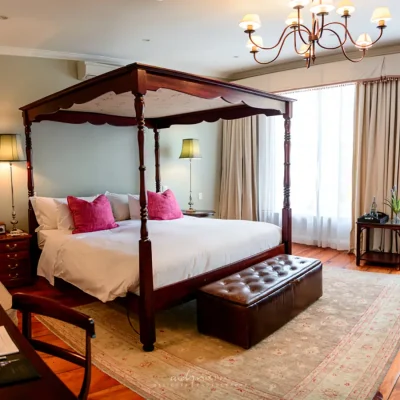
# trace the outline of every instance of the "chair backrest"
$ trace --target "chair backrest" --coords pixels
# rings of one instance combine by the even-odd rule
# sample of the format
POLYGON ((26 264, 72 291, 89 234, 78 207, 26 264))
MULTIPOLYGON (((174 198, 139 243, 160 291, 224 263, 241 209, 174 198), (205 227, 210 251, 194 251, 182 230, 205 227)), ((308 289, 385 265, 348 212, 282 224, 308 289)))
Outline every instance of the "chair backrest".
POLYGON ((64 306, 52 300, 42 297, 18 293, 13 295, 12 304, 14 309, 19 310, 22 314, 22 332, 36 350, 64 359, 85 368, 84 377, 81 390, 78 397, 80 400, 87 399, 89 392, 91 377, 91 338, 95 338, 95 329, 94 320, 86 315, 75 310, 64 306), (32 313, 57 319, 78 327, 86 331, 86 340, 85 357, 79 354, 32 338, 31 323, 31 317, 32 313))

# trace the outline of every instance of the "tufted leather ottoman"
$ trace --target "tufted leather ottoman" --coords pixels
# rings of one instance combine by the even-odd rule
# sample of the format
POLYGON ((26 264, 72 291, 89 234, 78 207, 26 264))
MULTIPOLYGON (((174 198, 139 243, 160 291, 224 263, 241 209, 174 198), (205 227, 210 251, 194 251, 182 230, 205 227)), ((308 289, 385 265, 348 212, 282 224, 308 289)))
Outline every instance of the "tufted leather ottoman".
POLYGON ((322 295, 322 264, 319 260, 287 255, 280 255, 246 269, 238 273, 205 286, 199 290, 197 300, 197 315, 198 329, 201 333, 217 337, 247 349, 259 342, 304 310, 322 295))

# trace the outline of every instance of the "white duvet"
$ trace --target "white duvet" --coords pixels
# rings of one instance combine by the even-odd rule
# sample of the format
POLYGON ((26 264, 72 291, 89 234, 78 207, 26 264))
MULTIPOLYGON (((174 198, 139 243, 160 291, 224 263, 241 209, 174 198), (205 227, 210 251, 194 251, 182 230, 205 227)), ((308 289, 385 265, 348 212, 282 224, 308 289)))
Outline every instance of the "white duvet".
MULTIPOLYGON (((187 279, 253 255, 278 245, 281 241, 281 228, 267 223, 236 220, 224 220, 204 218, 185 217, 181 219, 169 221, 148 221, 149 237, 152 243, 154 287, 155 289, 187 279)), ((54 277, 58 277, 74 285, 104 302, 125 296, 128 291, 139 292, 138 242, 140 234, 140 220, 120 221, 119 227, 111 230, 74 235, 66 231, 48 231, 38 267, 38 274, 48 279, 54 285, 54 277)))

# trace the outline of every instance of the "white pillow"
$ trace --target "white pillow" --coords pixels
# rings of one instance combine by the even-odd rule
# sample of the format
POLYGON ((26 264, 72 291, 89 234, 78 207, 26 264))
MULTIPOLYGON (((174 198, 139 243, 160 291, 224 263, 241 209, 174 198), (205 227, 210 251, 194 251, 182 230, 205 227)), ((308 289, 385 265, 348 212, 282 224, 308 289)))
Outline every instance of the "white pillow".
MULTIPOLYGON (((63 230, 73 230, 74 228, 73 218, 69 208, 67 198, 63 198, 61 199, 54 199, 54 203, 56 204, 56 217, 57 225, 56 229, 63 230)), ((93 202, 99 195, 88 197, 79 197, 79 199, 84 200, 89 202, 93 202)))
POLYGON ((139 200, 140 196, 138 195, 134 195, 128 194, 128 200, 129 206, 130 218, 131 220, 140 219, 140 204, 139 200))
POLYGON ((121 194, 111 193, 107 191, 105 194, 109 201, 114 215, 115 221, 121 221, 130 219, 130 213, 128 199, 128 194, 121 194))
POLYGON ((63 200, 47 197, 39 197, 35 196, 29 198, 31 202, 39 226, 36 231, 42 230, 46 230, 57 229, 57 213, 56 204, 54 200, 63 200))

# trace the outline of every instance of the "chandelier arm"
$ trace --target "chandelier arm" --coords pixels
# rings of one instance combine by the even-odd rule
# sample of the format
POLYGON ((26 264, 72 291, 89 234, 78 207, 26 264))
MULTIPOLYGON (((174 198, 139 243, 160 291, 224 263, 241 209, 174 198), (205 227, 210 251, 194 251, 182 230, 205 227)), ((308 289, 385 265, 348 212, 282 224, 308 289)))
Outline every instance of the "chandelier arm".
POLYGON ((304 39, 301 33, 302 31, 300 28, 302 28, 304 29, 303 32, 307 33, 310 37, 311 33, 311 32, 308 28, 308 27, 302 24, 300 24, 297 26, 297 30, 299 33, 299 35, 303 43, 307 45, 310 43, 304 39))
MULTIPOLYGON (((351 34, 346 25, 340 22, 338 22, 334 21, 336 22, 331 22, 325 25, 324 29, 325 29, 329 26, 334 25, 338 25, 344 28, 346 36, 346 42, 347 40, 347 34, 348 36, 348 37, 354 45, 356 45, 356 41, 353 39, 351 34)), ((344 40, 343 43, 340 39, 340 37, 335 31, 331 30, 331 32, 333 32, 338 36, 339 40, 340 43, 344 44, 345 42, 344 40)))
POLYGON ((300 23, 301 17, 301 9, 299 8, 297 9, 298 15, 298 24, 295 29, 297 29, 297 30, 299 34, 300 38, 305 45, 308 45, 308 42, 304 40, 304 39, 301 33, 301 28, 305 28, 306 30, 306 34, 307 32, 309 36, 310 34, 310 32, 307 27, 303 25, 300 23))
MULTIPOLYGON (((358 59, 351 59, 347 54, 344 48, 344 46, 340 46, 342 52, 346 59, 354 63, 357 63, 361 61, 365 58, 366 52, 366 48, 362 49, 362 56, 358 59)), ((338 34, 334 31, 333 32, 337 37, 340 42, 340 38, 338 34)))
MULTIPOLYGON (((270 50, 274 49, 279 46, 288 29, 292 27, 291 26, 287 26, 284 30, 276 45, 275 45, 271 47, 263 47, 258 45, 253 41, 251 35, 253 34, 250 32, 248 33, 250 42, 255 46, 260 49, 265 50, 270 50)), ((287 38, 283 39, 286 40, 286 39, 287 38)))
POLYGON ((380 28, 380 33, 378 37, 375 41, 372 42, 370 46, 371 46, 378 42, 381 38, 383 34, 383 28, 380 28))
MULTIPOLYGON (((259 64, 265 65, 270 64, 277 60, 281 53, 286 40, 289 36, 295 32, 296 31, 291 31, 284 37, 280 47, 278 53, 275 58, 268 62, 262 62, 258 61, 256 56, 257 52, 253 52, 252 51, 254 60, 259 64)), ((267 50, 269 50, 268 48, 267 50)))
POLYGON ((319 39, 321 39, 322 38, 325 26, 324 27, 325 21, 325 14, 322 14, 321 19, 321 28, 318 29, 319 39))
POLYGON ((308 47, 306 51, 302 52, 298 50, 297 49, 297 39, 296 41, 297 36, 296 33, 300 31, 296 31, 294 35, 294 46, 295 52, 299 55, 304 55, 308 52, 310 51, 311 45, 312 44, 306 43, 305 43, 308 47))
MULTIPOLYGON (((328 47, 321 44, 318 39, 317 43, 319 46, 320 47, 327 50, 333 50, 341 48, 345 43, 345 41, 341 42, 340 39, 339 35, 337 35, 340 42, 341 43, 337 46, 333 47, 328 47)), ((328 28, 325 28, 325 31, 328 31, 333 33, 335 34, 337 33, 333 30, 328 28)))

